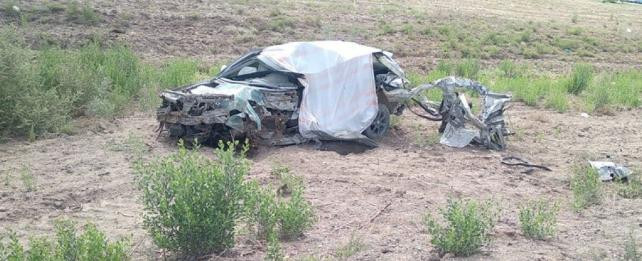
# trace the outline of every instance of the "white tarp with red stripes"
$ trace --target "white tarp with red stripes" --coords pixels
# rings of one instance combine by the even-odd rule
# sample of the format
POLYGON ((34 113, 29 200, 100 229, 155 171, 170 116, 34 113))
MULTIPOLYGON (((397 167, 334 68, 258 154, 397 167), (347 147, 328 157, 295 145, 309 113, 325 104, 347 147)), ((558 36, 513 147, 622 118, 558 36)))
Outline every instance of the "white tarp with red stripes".
POLYGON ((378 108, 373 69, 373 54, 381 50, 350 42, 336 41, 317 41, 313 42, 294 42, 265 48, 260 54, 290 71, 305 74, 304 89, 298 119, 300 133, 307 138, 323 138, 328 136, 338 139, 355 139, 364 137, 361 133, 371 124, 377 113, 378 108))

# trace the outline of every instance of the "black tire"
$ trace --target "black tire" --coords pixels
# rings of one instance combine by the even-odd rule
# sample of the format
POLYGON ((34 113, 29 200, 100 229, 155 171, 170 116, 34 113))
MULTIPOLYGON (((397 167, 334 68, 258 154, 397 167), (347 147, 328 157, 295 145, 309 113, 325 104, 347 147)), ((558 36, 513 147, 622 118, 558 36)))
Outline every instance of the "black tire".
POLYGON ((387 132, 389 128, 390 122, 390 113, 388 108, 384 104, 379 104, 378 109, 377 115, 372 123, 363 133, 367 137, 374 140, 378 140, 382 138, 387 132))

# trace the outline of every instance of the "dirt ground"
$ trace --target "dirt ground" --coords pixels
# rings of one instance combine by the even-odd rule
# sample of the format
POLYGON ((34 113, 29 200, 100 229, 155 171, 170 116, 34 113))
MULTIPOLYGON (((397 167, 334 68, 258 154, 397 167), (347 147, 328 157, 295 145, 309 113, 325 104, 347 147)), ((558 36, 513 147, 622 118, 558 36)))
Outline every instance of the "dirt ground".
MULTIPOLYGON (((509 147, 506 151, 496 152, 473 147, 456 149, 420 141, 436 133, 437 124, 406 113, 378 148, 366 150, 353 144, 328 143, 318 150, 311 144, 276 148, 261 148, 253 152, 250 178, 270 180, 270 169, 278 164, 286 165, 305 179, 306 197, 313 205, 319 220, 303 238, 283 245, 286 255, 293 258, 309 256, 332 258, 337 249, 347 244, 352 236, 360 238, 366 247, 352 258, 359 260, 425 260, 436 256, 421 222, 425 212, 437 213, 449 196, 497 200, 503 210, 500 220, 494 231, 494 241, 471 259, 519 260, 532 259, 546 260, 602 258, 613 259, 622 252, 621 243, 629 231, 639 231, 642 224, 642 200, 620 198, 608 192, 604 204, 590 208, 579 214, 573 211, 570 205, 571 194, 568 182, 573 164, 584 157, 611 160, 640 168, 642 149, 639 131, 642 127, 642 110, 622 111, 613 116, 591 116, 587 118, 573 114, 561 114, 515 104, 508 112, 508 119, 516 135, 509 137, 509 147), (550 241, 529 241, 520 232, 516 218, 518 205, 534 198, 544 198, 560 202, 559 234, 550 241), (500 164, 501 156, 513 155, 551 167, 553 172, 537 171, 531 174, 520 173, 525 169, 500 164)), ((78 135, 57 137, 33 142, 14 142, 0 146, 0 172, 5 175, 0 192, 0 227, 13 229, 25 240, 27 235, 52 233, 52 221, 59 218, 69 218, 82 222, 94 222, 114 237, 129 236, 134 240, 134 259, 156 259, 159 254, 142 228, 142 211, 131 168, 131 147, 138 136, 147 157, 161 155, 176 150, 176 146, 163 137, 157 139, 153 117, 145 114, 100 123, 78 135), (27 193, 19 177, 24 168, 34 175, 35 190, 27 193)), ((223 258, 249 260, 262 259, 266 247, 241 235, 237 246, 223 258)), ((605 184, 609 192, 615 184, 605 184)), ((210 153, 211 149, 205 148, 202 153, 210 153)))
MULTIPOLYGON (((435 142, 438 125, 405 112, 377 149, 366 149, 353 144, 327 143, 319 150, 309 144, 276 148, 260 148, 252 152, 250 177, 268 181, 270 169, 277 164, 285 165, 305 179, 306 197, 314 207, 319 221, 301 239, 283 243, 284 254, 295 260, 306 257, 335 259, 335 253, 353 237, 361 239, 366 247, 350 258, 356 260, 429 260, 438 257, 422 224, 424 213, 437 213, 450 196, 496 200, 503 210, 491 244, 469 260, 561 260, 616 259, 621 255, 625 236, 632 230, 638 242, 642 241, 642 199, 623 199, 614 194, 615 184, 607 183, 604 203, 579 213, 572 211, 569 183, 572 166, 587 159, 615 161, 642 170, 642 109, 617 111, 610 115, 582 117, 579 112, 558 113, 514 103, 507 113, 510 127, 516 134, 508 138, 508 150, 496 152, 470 146, 462 149, 448 148, 435 142), (549 241, 533 241, 522 236, 517 221, 517 207, 521 204, 536 197, 558 201, 562 207, 557 235, 549 241), (503 165, 499 161, 508 154, 551 167, 553 172, 537 171, 530 174, 520 173, 525 169, 503 165)), ((155 115, 137 112, 114 120, 83 119, 76 121, 78 133, 74 135, 56 135, 32 142, 18 140, 0 144, 0 233, 12 229, 25 241, 31 235, 53 234, 53 221, 62 218, 94 223, 113 237, 128 236, 132 239, 134 260, 158 259, 160 254, 142 227, 142 209, 131 166, 133 150, 144 149, 145 159, 175 152, 177 147, 165 137, 157 138, 155 115), (32 175, 33 190, 24 185, 32 175)), ((236 25, 259 24, 268 20, 260 15, 271 10, 269 2, 252 5, 222 1, 167 1, 163 0, 129 1, 92 1, 109 22, 106 26, 89 27, 73 25, 56 18, 40 20, 37 31, 51 33, 70 42, 79 41, 96 32, 106 33, 109 39, 127 42, 149 62, 186 55, 208 61, 231 59, 253 47, 295 40, 344 39, 383 47, 400 48, 394 36, 367 38, 367 33, 352 31, 370 29, 377 21, 369 13, 384 9, 393 2, 347 1, 281 1, 284 12, 303 18, 315 14, 314 3, 325 7, 320 27, 305 24, 292 32, 267 35, 236 25), (330 11, 345 7, 353 13, 349 16, 334 15, 330 11), (125 15, 127 23, 119 24, 125 15), (362 22, 365 27, 351 25, 362 22)), ((550 0, 534 1, 462 0, 454 7, 450 1, 418 0, 396 2, 426 11, 432 22, 472 17, 498 23, 524 20, 569 22, 575 14, 579 17, 578 25, 587 28, 602 28, 614 13, 621 22, 612 28, 615 34, 642 34, 642 6, 605 4, 600 1, 576 0, 561 2, 550 0)), ((398 59, 404 67, 425 70, 435 67, 439 46, 425 39, 402 43, 409 51, 398 59)), ((265 254, 265 246, 241 233, 236 247, 217 260, 261 260, 265 254)), ((629 54, 602 54, 585 61, 614 68, 641 68, 642 53, 629 54)), ((521 61, 548 70, 562 70, 575 61, 552 57, 521 61)), ((204 148, 202 153, 211 153, 212 148, 204 148)))

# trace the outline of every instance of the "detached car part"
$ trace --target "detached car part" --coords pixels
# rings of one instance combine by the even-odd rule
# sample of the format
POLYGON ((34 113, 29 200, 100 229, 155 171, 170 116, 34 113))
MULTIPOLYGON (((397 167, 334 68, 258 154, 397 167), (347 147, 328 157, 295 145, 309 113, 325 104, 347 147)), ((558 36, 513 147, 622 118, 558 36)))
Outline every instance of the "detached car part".
POLYGON ((460 148, 473 142, 494 150, 502 150, 506 148, 505 136, 509 134, 503 116, 506 103, 510 101, 510 95, 490 92, 486 87, 475 81, 451 76, 437 80, 430 84, 421 85, 412 90, 410 94, 414 101, 434 117, 433 119, 442 121, 439 131, 442 135, 440 143, 448 146, 460 148), (432 88, 439 88, 443 91, 442 101, 438 108, 424 98, 422 101, 416 98, 419 93, 432 88), (464 91, 471 91, 479 95, 481 101, 481 113, 476 117, 472 112, 469 103, 464 95, 464 91))

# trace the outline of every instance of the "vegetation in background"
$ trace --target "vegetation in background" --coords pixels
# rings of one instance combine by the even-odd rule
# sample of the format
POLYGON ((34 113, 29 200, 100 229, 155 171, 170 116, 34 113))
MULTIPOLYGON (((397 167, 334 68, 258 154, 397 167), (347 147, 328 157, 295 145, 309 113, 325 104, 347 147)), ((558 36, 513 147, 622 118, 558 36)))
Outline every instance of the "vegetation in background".
POLYGON ((95 25, 101 22, 102 20, 101 16, 87 3, 82 3, 82 4, 77 1, 71 1, 67 3, 66 12, 67 20, 78 24, 87 25, 95 25))
MULTIPOLYGON (((642 95, 642 71, 636 70, 631 70, 615 72, 603 72, 594 77, 590 66, 579 64, 569 75, 555 75, 535 73, 523 65, 516 64, 508 60, 501 61, 497 68, 480 69, 479 65, 473 60, 458 61, 441 61, 436 68, 426 75, 410 71, 407 76, 413 86, 425 83, 430 83, 437 79, 452 75, 475 78, 493 91, 511 93, 514 101, 520 101, 530 106, 541 106, 563 112, 571 109, 571 101, 579 101, 579 105, 572 108, 590 112, 607 110, 614 107, 623 108, 638 108, 641 104, 640 100, 642 95), (570 93, 570 89, 574 90, 578 94, 570 93)), ((424 93, 429 99, 437 102, 441 100, 441 91, 434 89, 424 93)))
POLYGON ((593 74, 593 66, 586 64, 577 64, 573 69, 572 74, 571 72, 571 77, 567 85, 567 89, 569 93, 577 95, 579 94, 587 88, 592 78, 593 74))
POLYGON ((575 168, 574 173, 571 179, 571 189, 573 193, 573 205, 575 209, 579 211, 592 205, 601 204, 602 194, 601 181, 597 171, 586 164, 575 168))
POLYGON ((0 33, 0 136, 14 135, 25 136, 34 139, 46 132, 68 132, 70 119, 82 115, 111 116, 119 113, 134 101, 139 101, 144 108, 154 107, 158 102, 157 94, 160 89, 179 86, 195 80, 196 77, 211 78, 202 76, 212 69, 197 67, 195 60, 173 60, 159 68, 143 63, 130 49, 122 45, 104 46, 96 42, 91 42, 84 46, 76 49, 64 49, 56 47, 34 50, 28 49, 24 40, 14 29, 4 28, 0 33))
POLYGON ((445 223, 442 224, 429 214, 426 215, 425 222, 427 230, 431 236, 431 243, 442 253, 452 253, 458 256, 468 256, 473 254, 479 250, 484 244, 488 243, 491 239, 489 234, 493 228, 498 218, 498 209, 491 201, 479 202, 471 200, 449 199, 447 209, 441 209, 441 214, 445 223))
POLYGON ((557 215, 559 211, 559 205, 556 203, 551 204, 548 200, 538 200, 534 201, 530 201, 519 209, 519 216, 520 226, 525 236, 534 239, 543 240, 555 235, 557 223, 557 215))
POLYGON ((56 224, 56 236, 53 242, 48 237, 31 238, 29 241, 29 249, 25 248, 18 240, 15 234, 10 234, 8 240, 0 240, 0 260, 20 261, 27 260, 34 261, 38 260, 61 261, 73 260, 82 261, 107 260, 130 260, 130 254, 129 248, 130 244, 129 240, 122 239, 111 243, 103 232, 97 229, 95 225, 91 224, 84 225, 83 233, 77 233, 76 226, 72 221, 61 221, 56 224))

